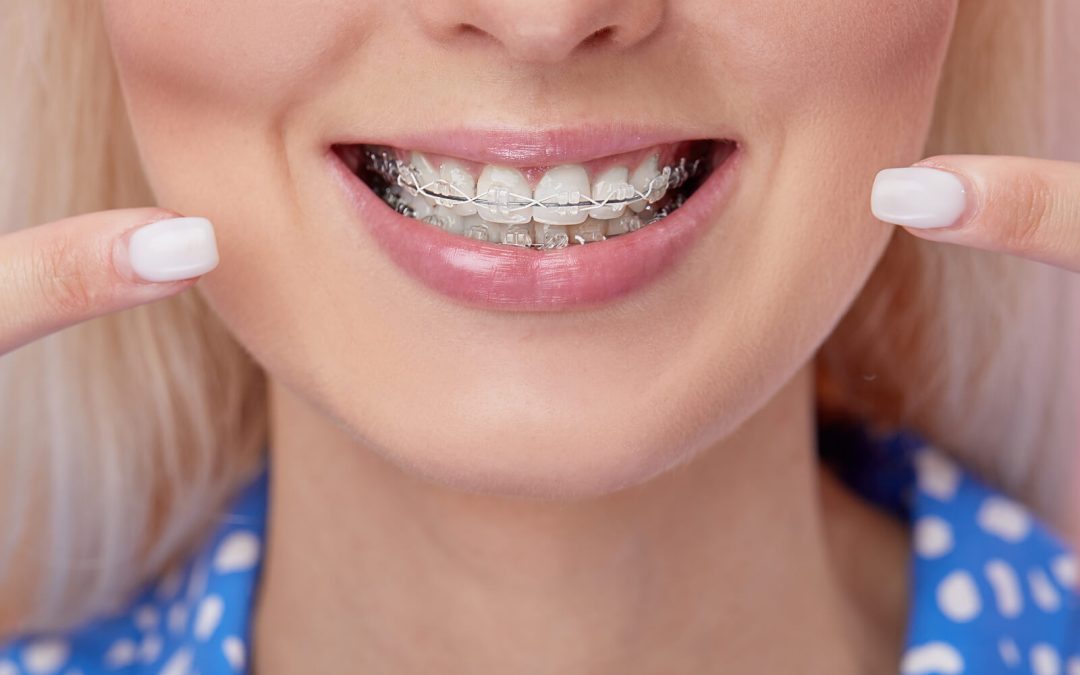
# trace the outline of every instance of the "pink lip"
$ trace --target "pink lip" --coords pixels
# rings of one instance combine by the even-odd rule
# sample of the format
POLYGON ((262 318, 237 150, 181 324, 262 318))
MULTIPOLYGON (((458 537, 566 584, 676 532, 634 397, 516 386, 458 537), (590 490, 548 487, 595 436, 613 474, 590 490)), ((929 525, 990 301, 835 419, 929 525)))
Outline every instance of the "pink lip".
MULTIPOLYGON (((700 138, 737 138, 714 129, 695 136, 663 129, 643 129, 639 127, 595 124, 581 127, 526 130, 507 128, 462 128, 443 130, 438 133, 397 136, 386 145, 467 160, 477 163, 519 167, 545 167, 565 163, 583 163, 600 158, 641 150, 653 146, 700 138)), ((382 141, 359 137, 354 139, 335 139, 338 143, 350 144, 369 143, 383 145, 382 141)))
MULTIPOLYGON (((615 300, 647 285, 672 268, 682 257, 716 216, 730 191, 744 150, 739 144, 680 208, 661 220, 634 231, 601 242, 545 251, 488 243, 448 233, 426 223, 398 214, 377 196, 330 150, 327 154, 331 167, 356 209, 360 222, 399 267, 429 288, 474 307, 512 311, 555 311, 593 306, 615 300)), ((570 155, 564 146, 556 146, 560 162, 570 155)), ((539 147, 520 153, 535 157, 539 147)))

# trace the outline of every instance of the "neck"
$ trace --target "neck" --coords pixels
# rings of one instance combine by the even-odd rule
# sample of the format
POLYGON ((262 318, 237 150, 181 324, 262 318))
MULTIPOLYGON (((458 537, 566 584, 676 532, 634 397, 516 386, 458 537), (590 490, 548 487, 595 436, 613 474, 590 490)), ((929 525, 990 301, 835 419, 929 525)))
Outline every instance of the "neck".
POLYGON ((487 672, 576 673, 735 672, 861 672, 883 655, 881 673, 895 667, 903 623, 898 616, 902 587, 880 592, 842 569, 844 565, 878 570, 902 579, 905 556, 894 528, 859 525, 871 514, 823 480, 817 465, 810 370, 805 368, 737 430, 690 462, 646 483, 599 498, 564 502, 461 493, 424 481, 386 463, 279 384, 271 384, 271 504, 266 555, 253 633, 253 658, 259 673, 325 672, 466 673, 487 672), (851 534, 865 530, 890 544, 871 548, 851 534), (855 559, 854 550, 888 551, 878 560, 855 559), (826 529, 830 511, 839 511, 841 527, 826 529))

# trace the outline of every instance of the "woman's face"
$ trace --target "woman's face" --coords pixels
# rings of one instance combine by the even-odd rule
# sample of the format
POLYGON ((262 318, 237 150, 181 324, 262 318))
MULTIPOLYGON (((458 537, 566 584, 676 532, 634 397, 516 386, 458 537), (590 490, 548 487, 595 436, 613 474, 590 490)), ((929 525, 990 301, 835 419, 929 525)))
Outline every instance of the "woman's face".
MULTIPOLYGON (((106 21, 146 171, 161 206, 215 222, 222 264, 198 286, 228 326, 275 379, 352 433, 360 444, 439 481, 509 493, 594 494, 644 480, 722 438, 761 406, 809 360, 858 292, 892 234, 868 212, 869 189, 877 169, 919 159, 958 0, 549 0, 406 0, 391 3, 348 0, 191 0, 181 3, 105 0, 106 21), (412 255, 419 246, 386 244, 415 235, 418 222, 393 215, 340 165, 331 145, 364 143, 430 151, 433 162, 480 159, 477 146, 526 164, 521 173, 535 191, 545 172, 518 130, 531 139, 570 138, 562 148, 590 181, 622 160, 632 174, 643 153, 612 161, 603 157, 665 141, 726 138, 739 141, 722 189, 702 187, 670 218, 610 239, 546 251, 515 249, 511 256, 565 256, 514 268, 492 266, 508 245, 470 242, 470 254, 444 246, 449 233, 439 232, 431 263, 406 272, 390 249, 412 255), (680 216, 675 236, 645 235, 680 216), (511 132, 482 136, 482 128, 511 132)), ((463 164, 476 179, 483 161, 463 164)))

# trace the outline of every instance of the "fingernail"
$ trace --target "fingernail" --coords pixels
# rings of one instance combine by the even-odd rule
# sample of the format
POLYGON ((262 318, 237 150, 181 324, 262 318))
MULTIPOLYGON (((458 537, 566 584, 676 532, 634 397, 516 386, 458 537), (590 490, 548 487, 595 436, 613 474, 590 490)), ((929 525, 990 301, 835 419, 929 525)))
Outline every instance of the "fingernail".
POLYGON ((128 261, 133 272, 146 281, 157 282, 180 280, 202 275, 216 267, 219 261, 213 226, 209 219, 198 217, 179 217, 156 221, 141 227, 131 234, 128 244, 128 261))
POLYGON ((891 223, 913 228, 931 228, 944 227, 956 222, 966 207, 965 186, 953 172, 927 167, 886 168, 877 174, 872 188, 871 209, 876 218, 891 223))

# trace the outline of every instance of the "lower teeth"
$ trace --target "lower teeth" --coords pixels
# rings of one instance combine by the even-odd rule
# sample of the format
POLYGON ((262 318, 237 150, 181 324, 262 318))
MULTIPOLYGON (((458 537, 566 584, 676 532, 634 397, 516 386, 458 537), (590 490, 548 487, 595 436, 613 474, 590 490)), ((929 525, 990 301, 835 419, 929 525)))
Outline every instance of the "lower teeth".
POLYGON ((575 225, 552 225, 531 220, 522 224, 493 223, 474 215, 463 216, 444 206, 433 206, 419 194, 424 190, 412 179, 411 167, 397 160, 389 148, 364 145, 362 170, 357 173, 387 204, 403 215, 417 219, 448 232, 477 240, 512 246, 548 250, 597 242, 630 233, 660 220, 679 208, 700 184, 711 168, 707 156, 700 154, 692 158, 684 158, 678 163, 663 170, 664 195, 636 212, 627 207, 621 216, 611 219, 587 218, 583 223, 575 225))

